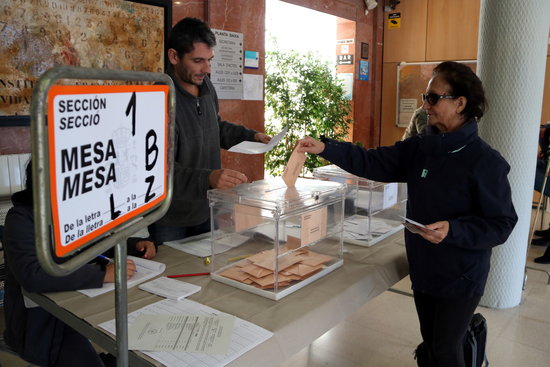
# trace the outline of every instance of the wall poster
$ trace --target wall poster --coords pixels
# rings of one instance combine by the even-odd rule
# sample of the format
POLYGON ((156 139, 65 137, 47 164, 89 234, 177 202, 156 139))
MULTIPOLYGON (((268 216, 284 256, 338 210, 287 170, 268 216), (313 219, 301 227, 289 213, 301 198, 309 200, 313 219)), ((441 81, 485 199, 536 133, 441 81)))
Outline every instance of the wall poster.
MULTIPOLYGON (((0 126, 14 125, 14 121, 25 120, 27 125, 33 88, 36 82, 43 73, 54 66, 65 65, 98 68, 163 72, 165 68, 165 38, 171 27, 171 0, 13 0, 0 4, 0 126)), ((102 81, 94 84, 124 84, 124 82, 102 81)), ((74 84, 92 84, 88 80, 81 80, 74 84)))

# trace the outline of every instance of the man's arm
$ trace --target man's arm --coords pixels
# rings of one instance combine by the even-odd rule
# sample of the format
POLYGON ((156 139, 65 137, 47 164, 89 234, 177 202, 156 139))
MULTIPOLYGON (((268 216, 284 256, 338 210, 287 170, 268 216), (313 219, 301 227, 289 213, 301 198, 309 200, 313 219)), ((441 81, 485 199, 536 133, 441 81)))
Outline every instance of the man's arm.
POLYGON ((261 137, 260 134, 264 135, 263 134, 251 129, 249 129, 244 126, 235 124, 224 120, 218 115, 218 122, 220 134, 220 145, 222 149, 228 149, 235 145, 244 141, 261 141, 255 138, 257 135, 261 137))
POLYGON ((217 94, 213 85, 207 77, 205 81, 212 95, 213 100, 218 122, 220 138, 220 145, 222 149, 230 149, 231 147, 244 141, 256 141, 266 143, 270 141, 271 137, 263 133, 245 127, 245 126, 232 123, 222 119, 219 114, 219 104, 217 94))

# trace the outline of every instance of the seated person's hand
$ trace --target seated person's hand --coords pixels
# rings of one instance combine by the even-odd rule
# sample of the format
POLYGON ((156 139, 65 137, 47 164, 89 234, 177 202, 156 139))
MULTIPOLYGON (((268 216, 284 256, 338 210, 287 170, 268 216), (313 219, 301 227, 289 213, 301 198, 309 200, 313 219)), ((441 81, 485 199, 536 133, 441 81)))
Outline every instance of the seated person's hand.
MULTIPOLYGON (((106 269, 104 277, 104 283, 113 283, 115 280, 115 265, 113 264, 107 264, 106 269)), ((127 260, 127 264, 126 277, 127 279, 131 278, 136 271, 136 267, 134 262, 131 260, 127 260)))
POLYGON ((228 169, 220 169, 218 170, 213 170, 209 177, 209 183, 211 188, 218 189, 231 188, 242 183, 248 182, 247 176, 240 172, 234 170, 228 169))
POLYGON ((145 259, 151 259, 155 257, 156 253, 156 248, 154 244, 151 240, 145 239, 142 240, 140 240, 135 244, 135 248, 138 252, 142 253, 144 253, 140 256, 145 259))
POLYGON ((271 136, 268 135, 263 133, 257 133, 254 135, 254 139, 259 142, 261 142, 265 144, 269 142, 271 140, 271 136))

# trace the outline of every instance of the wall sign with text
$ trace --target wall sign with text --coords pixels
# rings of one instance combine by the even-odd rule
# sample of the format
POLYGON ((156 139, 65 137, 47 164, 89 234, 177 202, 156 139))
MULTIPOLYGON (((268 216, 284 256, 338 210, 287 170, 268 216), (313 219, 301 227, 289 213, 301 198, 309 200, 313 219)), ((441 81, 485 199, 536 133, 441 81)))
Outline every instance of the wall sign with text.
POLYGON ((48 93, 48 119, 51 205, 56 254, 63 256, 120 224, 159 204, 166 196, 168 101, 169 86, 163 85, 143 85, 139 86, 53 86, 48 93))
POLYGON ((348 54, 344 54, 342 55, 337 55, 337 65, 353 65, 354 63, 354 55, 348 54))
POLYGON ((211 80, 220 99, 243 99, 243 33, 232 32, 224 30, 212 29, 216 37, 217 43, 214 49, 215 54, 211 66, 211 80))

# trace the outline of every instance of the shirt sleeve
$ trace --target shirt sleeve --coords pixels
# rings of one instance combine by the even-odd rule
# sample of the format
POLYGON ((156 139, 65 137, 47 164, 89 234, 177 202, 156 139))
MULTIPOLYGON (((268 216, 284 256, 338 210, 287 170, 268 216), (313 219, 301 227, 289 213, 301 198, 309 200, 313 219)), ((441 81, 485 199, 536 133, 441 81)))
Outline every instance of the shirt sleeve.
POLYGON ((326 138, 321 138, 325 145, 325 149, 320 156, 335 164, 349 173, 375 181, 386 182, 404 182, 405 178, 406 172, 403 168, 402 149, 409 144, 405 142, 399 142, 392 146, 388 146, 372 149, 368 149, 346 142, 340 142, 326 138))
POLYGON ((218 115, 218 122, 220 133, 220 144, 222 149, 229 149, 233 146, 242 142, 243 141, 255 141, 254 137, 257 131, 249 129, 244 126, 235 124, 224 120, 218 115))
POLYGON ((255 141, 254 137, 257 131, 247 128, 244 126, 232 123, 222 119, 219 114, 219 103, 217 93, 210 80, 207 81, 213 99, 218 122, 220 138, 220 145, 222 149, 230 149, 231 147, 244 141, 255 141))

